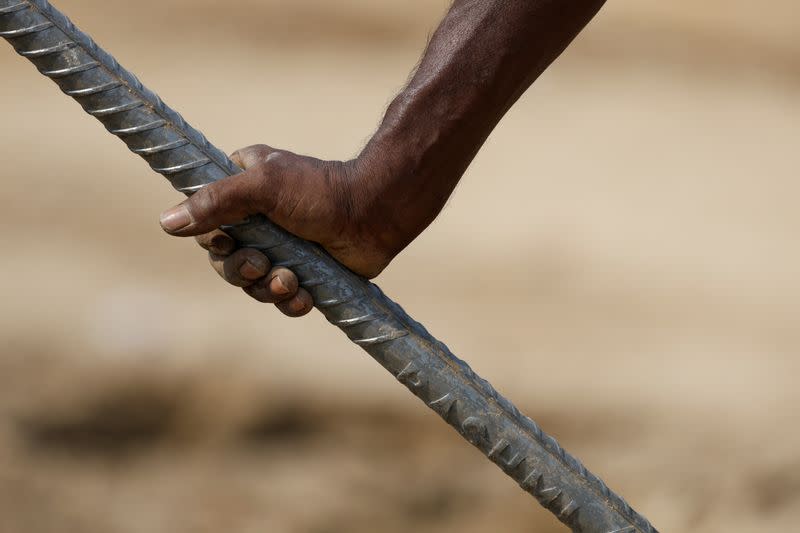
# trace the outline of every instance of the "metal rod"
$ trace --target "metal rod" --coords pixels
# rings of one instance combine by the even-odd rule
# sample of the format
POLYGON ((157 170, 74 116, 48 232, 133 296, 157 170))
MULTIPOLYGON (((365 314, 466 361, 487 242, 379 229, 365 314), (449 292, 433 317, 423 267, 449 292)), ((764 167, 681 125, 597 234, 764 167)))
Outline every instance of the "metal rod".
MULTIPOLYGON (((344 268, 318 246, 293 236, 262 217, 255 217, 245 224, 225 229, 242 245, 264 251, 274 264, 290 264, 304 287, 312 294, 317 308, 353 342, 364 349, 389 372, 572 530, 589 533, 656 533, 654 527, 520 411, 402 310, 373 284, 344 268)), ((167 178, 177 190, 189 194, 210 183, 242 171, 238 167, 115 60, 46 0, 0 0, 0 35, 62 89, 153 168, 167 178)))

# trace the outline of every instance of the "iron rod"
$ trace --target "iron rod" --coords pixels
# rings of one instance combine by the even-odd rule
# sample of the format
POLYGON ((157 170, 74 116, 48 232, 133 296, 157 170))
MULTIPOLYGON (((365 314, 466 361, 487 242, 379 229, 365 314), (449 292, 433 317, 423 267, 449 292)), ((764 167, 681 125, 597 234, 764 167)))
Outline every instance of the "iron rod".
MULTIPOLYGON (((290 265, 303 286, 312 294, 316 307, 353 342, 360 346, 411 391, 572 530, 589 533, 656 533, 654 527, 527 417, 416 322, 375 285, 344 268, 318 246, 299 239, 259 216, 242 225, 225 229, 243 246, 262 250, 275 265, 290 265)), ((0 0, 0 35, 93 116, 181 192, 189 194, 210 183, 242 171, 233 162, 115 60, 46 0, 0 0)))

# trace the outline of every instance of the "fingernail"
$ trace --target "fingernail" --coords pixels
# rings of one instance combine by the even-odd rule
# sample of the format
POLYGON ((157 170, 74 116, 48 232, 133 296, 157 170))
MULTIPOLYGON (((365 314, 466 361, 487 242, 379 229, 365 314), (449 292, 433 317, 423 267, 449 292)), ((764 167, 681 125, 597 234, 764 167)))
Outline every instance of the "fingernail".
POLYGON ((296 298, 291 304, 292 311, 296 313, 298 313, 304 310, 305 308, 305 304, 300 298, 296 298))
POLYGON ((239 270, 242 276, 247 279, 256 279, 264 275, 263 268, 260 268, 255 264, 248 259, 242 265, 239 270))
POLYGON ((282 279, 277 275, 273 280, 272 288, 275 293, 282 294, 289 294, 289 289, 284 283, 282 279))
POLYGON ((176 232, 188 226, 192 221, 188 210, 184 205, 179 205, 168 210, 162 213, 160 217, 160 223, 163 229, 169 232, 176 232))

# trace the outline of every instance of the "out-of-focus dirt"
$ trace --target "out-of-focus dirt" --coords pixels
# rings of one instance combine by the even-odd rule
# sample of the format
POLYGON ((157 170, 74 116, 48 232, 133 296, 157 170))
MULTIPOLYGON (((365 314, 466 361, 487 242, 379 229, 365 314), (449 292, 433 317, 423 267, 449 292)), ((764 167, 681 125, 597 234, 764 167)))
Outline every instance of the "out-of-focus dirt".
MULTIPOLYGON (((800 519, 800 435, 797 428, 800 273, 797 142, 800 132, 797 20, 795 2, 782 0, 763 6, 745 2, 637 2, 613 2, 502 122, 474 163, 442 217, 379 278, 383 288, 664 531, 792 531, 800 519)), ((354 532, 561 531, 559 523, 318 316, 291 322, 217 281, 193 243, 165 237, 157 227, 157 214, 179 196, 7 47, 0 55, 0 155, 2 159, 0 299, 0 533, 158 533, 230 531, 354 532)), ((413 65, 445 1, 114 1, 62 0, 57 4, 225 150, 260 142, 325 157, 346 158, 357 152, 413 65)))

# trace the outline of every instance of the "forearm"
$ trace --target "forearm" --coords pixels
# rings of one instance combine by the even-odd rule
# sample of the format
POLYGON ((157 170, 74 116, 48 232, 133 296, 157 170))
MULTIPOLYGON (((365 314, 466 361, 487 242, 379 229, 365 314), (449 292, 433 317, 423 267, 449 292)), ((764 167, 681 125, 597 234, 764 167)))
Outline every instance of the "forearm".
POLYGON ((407 86, 389 106, 381 125, 358 159, 358 164, 369 169, 381 169, 365 186, 366 201, 360 204, 371 206, 373 220, 379 215, 389 226, 382 230, 402 248, 421 232, 436 217, 475 155, 504 114, 530 85, 568 45, 603 5, 604 0, 456 0, 433 36, 417 70, 407 86))
POLYGON ((289 271, 256 279, 265 272, 269 261, 252 250, 233 252, 233 240, 221 248, 218 227, 238 222, 252 214, 262 214, 295 235, 321 244, 331 255, 354 272, 370 278, 377 276, 403 248, 422 232, 439 213, 470 162, 502 116, 570 42, 599 9, 605 0, 456 0, 430 42, 408 86, 390 104, 380 127, 360 155, 350 162, 324 161, 261 145, 241 149, 233 157, 244 172, 202 188, 188 200, 163 214, 161 224, 172 236, 205 235, 200 241, 210 250, 213 265, 229 282, 246 287, 260 301, 281 302, 284 311, 294 316, 310 310, 310 298, 289 271), (246 262, 259 263, 265 268, 244 270, 246 262), (274 276, 284 276, 282 291, 274 276))

